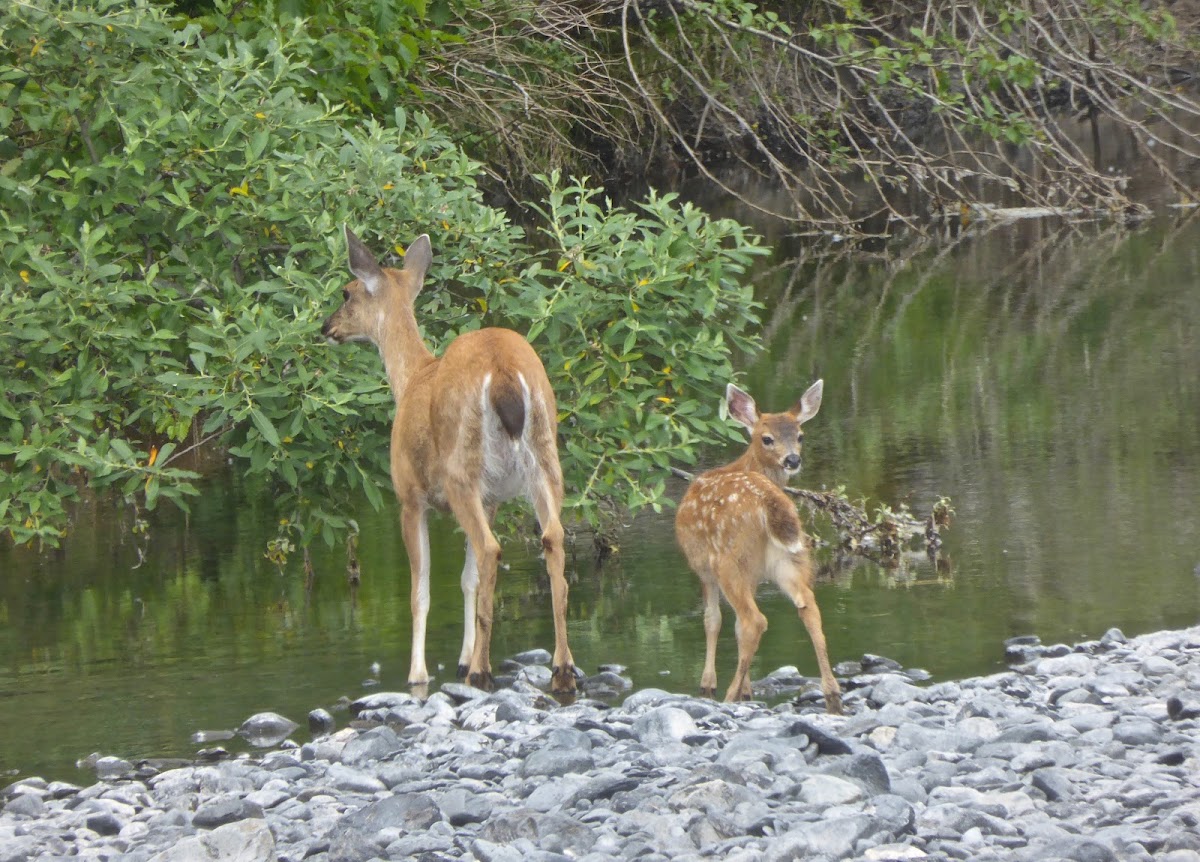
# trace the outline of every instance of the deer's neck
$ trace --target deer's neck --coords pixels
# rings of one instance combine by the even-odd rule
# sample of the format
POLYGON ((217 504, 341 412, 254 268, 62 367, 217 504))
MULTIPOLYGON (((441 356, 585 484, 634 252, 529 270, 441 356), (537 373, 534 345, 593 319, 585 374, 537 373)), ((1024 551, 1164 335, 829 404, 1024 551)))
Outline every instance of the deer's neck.
POLYGON ((398 405, 412 378, 419 370, 436 359, 423 342, 415 321, 411 316, 402 316, 394 323, 381 322, 381 330, 377 342, 389 381, 393 396, 398 405))
POLYGON ((782 487, 786 485, 788 477, 785 471, 779 468, 772 468, 762 463, 754 454, 752 450, 747 450, 743 455, 723 468, 719 468, 724 472, 735 472, 758 473, 764 475, 775 485, 782 487))

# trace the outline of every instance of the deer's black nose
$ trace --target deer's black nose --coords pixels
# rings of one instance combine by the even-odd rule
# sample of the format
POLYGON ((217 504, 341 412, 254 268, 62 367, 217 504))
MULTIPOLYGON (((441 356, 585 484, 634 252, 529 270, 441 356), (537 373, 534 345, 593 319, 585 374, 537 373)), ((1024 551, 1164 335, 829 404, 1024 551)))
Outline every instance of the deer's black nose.
POLYGON ((793 453, 786 456, 783 463, 785 468, 788 470, 797 470, 800 466, 801 460, 799 455, 793 453))

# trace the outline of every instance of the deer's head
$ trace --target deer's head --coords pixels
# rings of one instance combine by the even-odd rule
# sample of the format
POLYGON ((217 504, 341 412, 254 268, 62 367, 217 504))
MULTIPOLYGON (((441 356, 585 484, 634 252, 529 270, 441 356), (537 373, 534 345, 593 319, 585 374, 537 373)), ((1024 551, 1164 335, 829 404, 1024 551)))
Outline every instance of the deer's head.
POLYGON ((817 380, 789 410, 779 413, 759 414, 755 401, 749 394, 732 384, 727 385, 726 399, 729 415, 751 431, 750 447, 743 457, 745 466, 762 472, 778 484, 784 484, 787 479, 800 471, 804 433, 801 426, 818 413, 821 402, 823 389, 823 380, 817 380))
POLYGON ((382 346, 385 328, 402 321, 416 331, 413 303, 421 288, 432 259, 431 245, 428 235, 421 235, 406 250, 403 269, 382 268, 374 256, 347 226, 345 232, 349 261, 349 268, 355 279, 345 285, 342 291, 344 303, 323 323, 322 334, 333 344, 351 341, 369 341, 382 346))

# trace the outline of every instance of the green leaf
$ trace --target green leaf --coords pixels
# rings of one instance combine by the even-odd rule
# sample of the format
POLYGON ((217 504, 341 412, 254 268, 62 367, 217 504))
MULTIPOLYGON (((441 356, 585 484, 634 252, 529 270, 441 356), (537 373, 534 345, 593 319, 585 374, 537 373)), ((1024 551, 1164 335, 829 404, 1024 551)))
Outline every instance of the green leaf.
POLYGON ((259 431, 267 442, 272 446, 278 448, 281 444, 279 436, 274 426, 262 411, 257 408, 251 408, 250 415, 254 425, 259 431))

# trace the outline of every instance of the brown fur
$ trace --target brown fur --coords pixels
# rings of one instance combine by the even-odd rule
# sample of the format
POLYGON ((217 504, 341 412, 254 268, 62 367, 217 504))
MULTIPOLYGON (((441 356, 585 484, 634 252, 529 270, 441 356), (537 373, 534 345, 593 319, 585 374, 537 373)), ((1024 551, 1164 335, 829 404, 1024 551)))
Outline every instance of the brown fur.
POLYGON ((731 415, 751 430, 751 442, 745 453, 734 462, 699 475, 686 491, 676 515, 676 536, 690 566, 700 579, 705 608, 706 656, 700 689, 711 697, 716 691, 715 651, 721 623, 720 596, 725 596, 737 618, 738 664, 725 700, 750 699, 749 669, 768 622, 755 603, 756 588, 762 580, 772 578, 793 601, 814 645, 828 712, 841 713, 841 692, 830 666, 820 614, 812 588, 813 570, 802 525, 794 504, 781 489, 789 476, 799 470, 803 423, 815 415, 820 406, 822 382, 816 382, 790 412, 760 415, 752 398, 731 384, 726 393, 731 415))
POLYGON ((489 328, 463 333, 437 359, 422 342, 412 306, 433 256, 427 235, 419 238, 408 248, 403 269, 384 269, 348 228, 346 234, 351 270, 357 278, 344 287, 345 302, 324 324, 323 332, 331 341, 368 340, 379 346, 396 404, 391 443, 391 475, 401 510, 401 524, 412 576, 413 645, 409 684, 426 684, 429 680, 423 647, 429 600, 427 510, 432 507, 452 512, 468 537, 468 561, 462 578, 468 617, 458 669, 476 686, 491 688, 490 641, 500 547, 489 526, 497 504, 515 493, 533 498, 551 583, 555 631, 553 690, 570 691, 575 688, 574 665, 567 641, 564 533, 560 520, 563 487, 556 440, 557 414, 555 397, 539 357, 523 337, 507 329, 489 328), (532 475, 507 469, 515 443, 531 451, 532 475), (488 439, 493 422, 497 422, 509 440, 488 439), (486 408, 480 399, 487 388, 486 408))

